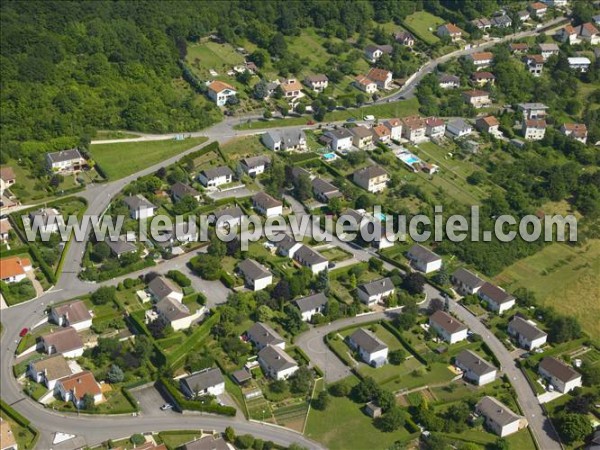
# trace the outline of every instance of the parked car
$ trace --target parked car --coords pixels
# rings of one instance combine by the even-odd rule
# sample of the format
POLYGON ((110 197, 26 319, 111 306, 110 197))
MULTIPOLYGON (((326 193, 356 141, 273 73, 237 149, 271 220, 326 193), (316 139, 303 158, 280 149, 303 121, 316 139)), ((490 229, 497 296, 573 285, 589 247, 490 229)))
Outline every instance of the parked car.
POLYGON ((164 411, 166 410, 169 410, 173 408, 173 405, 169 403, 166 403, 164 404, 159 408, 164 411))
POLYGON ((373 115, 368 115, 364 116, 363 120, 368 121, 373 121, 375 120, 375 116, 373 115))
POLYGON ((315 123, 314 121, 310 120, 307 122, 307 125, 314 125, 315 123))
POLYGON ((356 119, 354 118, 349 118, 345 121, 348 122, 356 122, 356 119))
POLYGON ((29 328, 24 328, 20 331, 19 336, 20 337, 22 338, 27 335, 29 331, 29 328))

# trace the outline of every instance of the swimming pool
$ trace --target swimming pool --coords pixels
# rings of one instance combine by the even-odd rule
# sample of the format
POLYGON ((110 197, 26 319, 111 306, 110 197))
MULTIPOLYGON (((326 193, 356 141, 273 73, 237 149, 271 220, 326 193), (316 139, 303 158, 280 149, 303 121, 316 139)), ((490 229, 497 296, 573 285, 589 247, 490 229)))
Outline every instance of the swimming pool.
POLYGON ((323 158, 328 161, 336 159, 336 154, 332 152, 324 154, 323 153, 323 158))
POLYGON ((405 153, 407 154, 401 154, 399 157, 403 162, 409 165, 410 165, 421 162, 419 158, 414 155, 410 153, 405 153))

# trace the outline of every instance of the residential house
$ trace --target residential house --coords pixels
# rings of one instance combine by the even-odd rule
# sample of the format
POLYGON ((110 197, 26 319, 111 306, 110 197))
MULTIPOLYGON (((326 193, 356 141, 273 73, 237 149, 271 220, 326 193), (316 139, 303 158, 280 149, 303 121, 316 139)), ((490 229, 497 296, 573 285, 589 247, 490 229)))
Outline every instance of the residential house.
POLYGON ((123 199, 123 202, 128 206, 131 218, 137 220, 141 220, 146 219, 152 217, 155 213, 157 207, 140 194, 133 196, 128 196, 123 199))
POLYGON ((443 119, 434 117, 430 117, 425 120, 426 128, 426 135, 432 139, 438 139, 443 137, 445 133, 446 129, 446 125, 443 119))
POLYGON ((161 240, 155 239, 158 245, 163 248, 171 248, 181 243, 188 243, 197 242, 199 236, 198 227, 195 222, 191 221, 187 222, 182 222, 176 221, 172 229, 167 231, 161 235, 161 240))
POLYGON ((75 358, 80 357, 83 353, 83 343, 82 339, 74 328, 69 327, 51 331, 50 333, 43 335, 40 339, 41 345, 45 353, 50 354, 60 353, 66 358, 75 358))
POLYGON ((348 129, 344 128, 336 128, 338 129, 328 130, 324 134, 332 140, 330 146, 332 150, 337 151, 344 150, 348 150, 352 148, 353 142, 353 135, 348 129))
POLYGON ((521 22, 525 22, 529 20, 531 17, 530 12, 527 10, 521 10, 517 12, 517 16, 521 22))
POLYGON ((231 450, 233 447, 225 441, 225 439, 220 435, 216 434, 214 435, 207 435, 193 441, 184 444, 181 448, 183 450, 231 450))
POLYGON ((496 27, 497 28, 508 28, 512 26, 512 20, 508 14, 503 14, 503 15, 492 17, 491 22, 492 26, 496 27))
POLYGON ((484 417, 486 426, 494 433, 501 437, 505 437, 518 431, 528 425, 526 419, 516 414, 495 398, 488 396, 484 396, 475 406, 476 413, 484 417))
POLYGON ((46 163, 49 170, 53 172, 62 173, 72 173, 82 171, 86 165, 86 160, 81 154, 78 149, 70 149, 46 154, 46 163))
POLYGON ((18 445, 10 423, 2 418, 0 418, 0 450, 18 450, 18 445))
POLYGON ((412 47, 415 43, 415 39, 414 37, 410 32, 406 31, 398 31, 393 34, 394 38, 394 40, 400 44, 408 47, 412 47))
POLYGON ((448 36, 452 40, 450 41, 455 42, 462 39, 462 35, 463 31, 455 25, 451 23, 446 24, 442 25, 437 28, 437 36, 442 37, 448 36))
POLYGON ((470 134, 473 130, 472 126, 463 119, 462 118, 458 118, 449 121, 446 128, 446 134, 450 137, 455 138, 459 138, 470 134))
POLYGON ((463 268, 459 268, 453 273, 451 277, 451 281, 454 286, 460 295, 472 295, 477 293, 481 288, 485 282, 480 278, 468 270, 463 268))
POLYGON ((358 75, 355 79, 353 83, 355 87, 364 92, 368 94, 372 94, 378 91, 377 84, 372 80, 366 76, 358 75))
POLYGON ((174 331, 184 330, 187 329, 206 312, 206 308, 203 306, 199 308, 194 312, 191 312, 186 305, 170 297, 167 297, 155 304, 156 312, 158 316, 158 320, 160 320, 166 325, 170 325, 174 331))
POLYGON ((485 32, 486 31, 490 29, 492 25, 492 22, 488 19, 484 17, 480 18, 479 18, 471 20, 471 24, 476 28, 485 32))
POLYGON ((487 67, 492 63, 493 59, 493 53, 489 52, 478 52, 467 55, 467 59, 471 60, 477 70, 487 67))
POLYGON ((529 45, 526 43, 510 43, 509 46, 509 50, 514 54, 522 54, 526 53, 529 49, 529 45))
POLYGON ((385 278, 362 284, 357 289, 357 293, 360 300, 367 305, 370 306, 376 305, 395 293, 395 287, 391 279, 386 277, 385 278))
POLYGON ((539 103, 521 103, 517 105, 518 110, 522 112, 524 119, 541 119, 545 117, 547 113, 548 108, 545 104, 539 103))
POLYGON ((208 88, 207 92, 210 99, 214 101, 218 106, 225 106, 230 97, 234 97, 238 94, 235 88, 229 84, 219 80, 215 80, 208 84, 208 88))
POLYGON ((309 247, 303 244, 294 254, 293 259, 303 266, 311 269, 312 273, 315 275, 328 268, 328 263, 327 259, 314 250, 309 247))
POLYGON ((569 68, 578 72, 587 72, 591 64, 590 58, 585 57, 568 57, 569 68))
POLYGON ((8 242, 10 237, 10 233, 13 229, 12 226, 9 221, 8 218, 1 218, 0 221, 0 243, 6 243, 8 242))
POLYGON ((337 187, 326 181, 321 178, 317 177, 312 180, 312 188, 314 196, 320 201, 324 203, 328 203, 332 198, 337 198, 342 197, 342 194, 337 187))
POLYGON ((183 291, 175 282, 161 275, 157 276, 148 283, 148 291, 156 303, 166 298, 172 299, 180 303, 183 301, 183 291))
POLYGON ((402 135, 402 125, 401 121, 397 118, 393 118, 383 122, 383 125, 388 129, 391 140, 397 141, 401 139, 402 135))
POLYGON ((310 321, 315 314, 322 314, 324 313, 328 303, 328 299, 323 292, 315 294, 309 296, 300 298, 293 301, 300 311, 302 318, 302 320, 307 322, 310 321))
POLYGON ((301 93, 302 87, 301 83, 297 79, 292 78, 286 79, 281 82, 280 87, 283 92, 283 96, 287 99, 288 98, 294 98, 299 97, 301 93))
POLYGON ((372 136, 373 140, 378 141, 376 142, 387 143, 391 141, 390 131, 383 123, 379 123, 381 124, 376 125, 371 128, 372 136))
POLYGON ((201 199, 201 193, 192 187, 181 182, 177 181, 170 187, 172 197, 175 202, 181 201, 185 196, 190 196, 194 198, 198 203, 201 199))
POLYGON ((49 317, 50 321, 62 327, 72 327, 78 331, 89 329, 92 324, 92 316, 86 305, 82 300, 72 302, 51 307, 49 317))
POLYGON ((210 368, 197 372, 196 372, 179 380, 180 387, 185 396, 189 398, 206 395, 219 396, 225 392, 225 381, 219 368, 210 368))
POLYGON ((560 8, 566 7, 568 3, 568 0, 544 0, 544 3, 551 7, 560 8))
POLYGON ((520 346, 528 350, 532 350, 545 344, 547 339, 547 334, 541 330, 531 321, 529 321, 519 316, 514 316, 510 322, 507 329, 509 334, 517 339, 520 346))
POLYGON ((279 347, 268 345, 258 352, 258 361, 266 376, 276 380, 284 380, 288 378, 297 371, 299 367, 295 360, 282 349, 279 347))
POLYGON ((554 387, 558 392, 565 393, 569 392, 577 387, 582 387, 582 376, 570 366, 559 360, 553 357, 546 357, 539 363, 538 370, 539 375, 546 379, 548 383, 554 387))
POLYGON ((0 195, 4 195, 4 191, 16 183, 16 176, 13 168, 8 166, 0 167, 0 195))
POLYGON ((426 131, 427 131, 425 119, 418 116, 409 116, 401 119, 402 127, 402 136, 406 139, 413 143, 418 143, 422 142, 426 140, 426 131))
POLYGON ((17 256, 13 256, 0 259, 0 281, 7 283, 16 283, 25 280, 27 277, 27 272, 32 271, 32 265, 30 259, 17 256))
POLYGON ((376 193, 384 190, 385 189, 390 178, 388 173, 379 166, 377 164, 356 170, 353 175, 353 180, 356 184, 369 192, 376 193))
POLYGON ((485 86, 486 84, 495 85, 495 76, 490 72, 484 71, 479 72, 475 72, 471 75, 471 79, 474 84, 480 87, 485 86))
POLYGON ((91 371, 83 371, 58 380, 56 384, 56 390, 64 402, 72 401, 77 409, 80 409, 84 407, 84 398, 87 394, 92 397, 95 405, 103 399, 101 387, 99 385, 91 371))
POLYGON ((281 336, 267 324, 260 322, 256 322, 246 333, 247 339, 255 345, 258 350, 260 350, 268 346, 278 347, 285 350, 285 342, 281 336))
POLYGON ((281 240, 276 241, 276 248, 279 255, 288 257, 293 258, 295 254, 298 249, 303 246, 302 242, 298 242, 292 237, 284 233, 277 236, 282 236, 281 240))
POLYGON ((411 262, 412 266, 418 270, 427 274, 441 269, 442 265, 442 258, 438 255, 430 250, 419 244, 415 244, 407 251, 407 257, 411 262))
POLYGON ((328 77, 324 74, 317 74, 313 75, 310 75, 305 78, 305 84, 312 90, 317 93, 323 92, 328 86, 328 77))
POLYGON ((475 126, 479 131, 497 135, 500 133, 499 128, 499 122, 497 118, 493 116, 488 116, 481 118, 477 119, 475 126))
POLYGON ((545 61, 542 55, 528 55, 523 58, 528 71, 535 77, 540 77, 542 73, 545 61))
POLYGON ((54 389, 55 385, 58 380, 71 375, 72 373, 71 369, 68 363, 62 354, 56 354, 36 361, 29 362, 27 373, 34 382, 44 384, 49 389, 54 389))
POLYGON ((469 90, 471 91, 466 91, 462 93, 463 98, 466 103, 470 104, 476 108, 479 108, 490 105, 492 103, 491 101, 489 92, 484 91, 480 90, 469 90))
POLYGON ((371 68, 367 74, 367 78, 371 80, 376 83, 377 87, 380 89, 389 89, 391 86, 393 75, 391 71, 386 70, 378 68, 371 68))
POLYGON ((264 289, 273 282, 273 274, 265 267, 263 265, 252 259, 245 259, 238 264, 238 269, 244 278, 247 285, 254 291, 258 291, 264 289))
POLYGON ((563 135, 568 136, 584 144, 586 143, 587 139, 587 128, 585 124, 581 123, 565 123, 560 127, 560 131, 563 135))
POLYGON ((536 2, 529 5, 528 4, 528 9, 533 16, 540 19, 544 17, 547 12, 548 8, 547 7, 544 3, 538 2, 536 2))
POLYGON ((479 297, 487 303, 488 308, 497 313, 501 314, 516 305, 516 298, 499 287, 488 282, 485 282, 481 287, 478 292, 479 297))
POLYGON ((122 255, 135 252, 138 250, 136 245, 128 241, 125 235, 116 237, 107 236, 104 242, 108 245, 112 254, 119 259, 120 259, 122 255))
POLYGON ((349 346, 357 352, 365 363, 377 368, 386 364, 389 350, 387 345, 371 331, 363 328, 359 328, 346 338, 349 346))
POLYGON ((460 79, 458 76, 446 74, 441 74, 438 79, 439 86, 444 89, 451 89, 460 87, 460 79))
POLYGON ((233 182, 234 174, 231 169, 227 166, 220 166, 214 168, 202 170, 199 174, 198 179, 203 186, 208 187, 216 187, 227 184, 233 182))
POLYGON ((441 310, 439 310, 430 316, 429 321, 430 326, 442 339, 450 344, 452 344, 466 339, 468 334, 468 328, 461 322, 449 314, 441 310))
POLYGON ((57 209, 53 208, 41 208, 29 213, 29 219, 33 230, 35 225, 37 225, 40 233, 45 234, 58 232, 61 226, 64 226, 64 219, 57 209))
POLYGON ((364 50, 364 54, 366 58, 370 63, 374 63, 378 61, 384 54, 390 55, 394 48, 390 45, 367 45, 364 50))
POLYGON ((373 136, 371 130, 363 126, 357 126, 349 129, 353 137, 353 145, 360 149, 364 149, 373 145, 373 136))
POLYGON ((241 224, 242 217, 245 215, 239 206, 231 206, 215 212, 214 215, 215 222, 217 227, 227 227, 231 229, 241 224))
POLYGON ((261 191, 254 195, 252 198, 253 205, 256 210, 267 217, 277 216, 281 216, 283 213, 283 203, 266 193, 261 191))
POLYGON ((554 55, 558 55, 560 50, 557 44, 555 43, 539 43, 538 46, 540 53, 544 59, 545 60, 554 55))
POLYGON ((454 365, 464 372, 463 376, 466 380, 470 381, 479 386, 495 381, 497 373, 497 368, 474 352, 466 349, 460 352, 455 358, 454 365))
POLYGON ((266 168, 270 165, 271 161, 271 157, 261 155, 258 156, 241 159, 239 163, 241 170, 250 176, 255 177, 265 172, 266 168))
POLYGON ((261 139, 264 145, 271 150, 276 151, 303 151, 307 150, 306 133, 302 130, 279 130, 277 131, 271 130, 262 135, 261 139))
POLYGON ((544 138, 546 129, 546 121, 543 119, 530 119, 524 121, 522 129, 523 135, 526 140, 540 140, 544 138))
POLYGON ((588 22, 581 25, 577 27, 578 36, 579 40, 587 42, 593 45, 598 45, 600 42, 600 33, 596 27, 592 23, 588 22))
POLYGON ((569 24, 559 30, 556 36, 561 42, 570 44, 571 45, 579 43, 580 41, 578 32, 576 28, 569 24))

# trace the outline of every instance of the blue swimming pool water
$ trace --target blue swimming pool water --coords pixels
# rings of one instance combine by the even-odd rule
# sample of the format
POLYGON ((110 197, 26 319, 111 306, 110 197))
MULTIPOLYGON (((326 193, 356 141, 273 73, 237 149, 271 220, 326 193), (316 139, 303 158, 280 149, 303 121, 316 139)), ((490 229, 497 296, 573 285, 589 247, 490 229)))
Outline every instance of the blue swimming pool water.
POLYGON ((326 160, 335 159, 336 156, 335 153, 327 153, 322 156, 326 159, 326 160))
POLYGON ((415 163, 419 163, 420 161, 420 159, 414 155, 410 154, 406 154, 401 156, 402 161, 406 163, 407 164, 411 165, 415 163))
POLYGON ((378 218, 381 222, 385 222, 386 218, 386 215, 384 213, 380 213, 378 214, 378 218))

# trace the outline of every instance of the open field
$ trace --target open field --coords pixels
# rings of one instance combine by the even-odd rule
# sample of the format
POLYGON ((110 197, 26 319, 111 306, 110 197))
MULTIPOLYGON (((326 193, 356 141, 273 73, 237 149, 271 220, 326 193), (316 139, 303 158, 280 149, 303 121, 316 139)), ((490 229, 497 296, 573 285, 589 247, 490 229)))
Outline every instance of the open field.
POLYGON ((180 141, 173 140, 140 142, 133 142, 110 144, 101 144, 91 146, 91 153, 93 158, 105 173, 109 179, 114 180, 122 178, 157 163, 169 158, 206 141, 207 137, 199 137, 197 138, 191 138, 180 141))
MULTIPOLYGON (((407 440, 410 436, 407 430, 403 428, 391 433, 381 433, 373 424, 372 419, 362 412, 361 407, 364 405, 355 403, 346 397, 331 397, 331 403, 325 411, 321 411, 311 408, 305 433, 307 437, 319 441, 331 450, 341 449, 388 449, 396 440, 407 440), (372 438, 377 435, 377 439, 372 438)), ((353 386, 359 381, 354 377, 348 379, 353 386)))
POLYGON ((188 44, 188 51, 186 59, 188 63, 197 69, 199 76, 209 77, 209 70, 213 68, 219 75, 223 75, 235 65, 239 65, 244 63, 244 58, 241 54, 237 53, 233 47, 229 44, 221 44, 209 41, 199 44, 188 44))
POLYGON ((262 143, 259 136, 247 136, 233 139, 221 146, 221 150, 228 160, 236 160, 255 155, 268 152, 268 149, 262 143))
POLYGON ((416 35, 416 37, 428 44, 434 44, 438 42, 439 38, 434 33, 438 26, 444 23, 443 19, 424 11, 418 11, 405 18, 403 22, 404 27, 416 35), (432 28, 433 32, 428 29, 432 28))
POLYGON ((539 302, 545 305, 551 305, 564 314, 571 315, 578 319, 586 332, 590 334, 594 339, 600 339, 600 330, 597 323, 597 319, 600 315, 600 291, 598 287, 597 277, 600 272, 600 240, 592 240, 581 247, 575 247, 560 243, 551 244, 532 256, 519 261, 507 268, 493 279, 508 290, 524 287, 536 293, 539 302))

